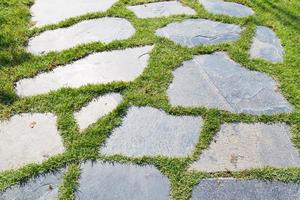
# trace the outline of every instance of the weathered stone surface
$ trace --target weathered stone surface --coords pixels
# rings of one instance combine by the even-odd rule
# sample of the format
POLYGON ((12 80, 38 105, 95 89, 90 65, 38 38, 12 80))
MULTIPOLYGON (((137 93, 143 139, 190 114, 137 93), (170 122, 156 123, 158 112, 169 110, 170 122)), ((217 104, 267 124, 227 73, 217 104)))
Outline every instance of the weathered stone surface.
POLYGON ((199 0, 200 2, 208 12, 215 14, 219 14, 232 16, 237 17, 244 17, 249 16, 254 14, 253 10, 252 9, 248 7, 237 3, 231 2, 225 2, 222 0, 199 0))
POLYGON ((159 2, 146 4, 133 6, 128 6, 127 8, 134 12, 137 17, 142 18, 146 18, 161 17, 182 14, 194 15, 195 11, 189 7, 183 6, 180 2, 176 1, 169 1, 165 2, 159 2))
POLYGON ((292 107, 279 92, 277 84, 272 78, 263 73, 248 70, 243 67, 229 58, 227 54, 222 52, 218 52, 211 54, 194 56, 193 60, 185 61, 182 66, 177 69, 173 72, 174 78, 173 82, 167 91, 171 104, 178 106, 202 106, 210 108, 216 108, 232 112, 255 114, 267 114, 287 112, 292 111, 292 107))
POLYGON ((64 152, 63 144, 56 126, 56 117, 52 114, 48 113, 44 114, 36 113, 33 114, 22 114, 11 117, 9 120, 3 121, 0 122, 0 171, 4 170, 15 169, 24 165, 31 163, 39 163, 45 160, 51 156, 64 152))
POLYGON ((120 154, 127 156, 133 156, 137 157, 146 156, 176 156, 174 157, 183 156, 190 154, 198 141, 201 127, 203 122, 201 117, 185 116, 175 116, 169 115, 160 110, 149 107, 131 107, 128 112, 121 126, 115 129, 105 145, 101 150, 101 153, 109 155, 120 154))
POLYGON ((76 196, 81 200, 96 200, 100 199, 115 200, 165 200, 169 199, 169 184, 168 179, 164 176, 155 168, 151 166, 143 166, 124 164, 118 164, 116 163, 112 164, 99 162, 95 163, 88 162, 82 165, 82 173, 79 182, 79 188, 76 196))
POLYGON ((223 124, 219 133, 215 137, 209 148, 201 153, 199 160, 191 165, 190 170, 196 170, 209 172, 226 171, 228 170, 233 171, 243 170, 253 168, 260 168, 269 166, 272 167, 294 167, 299 166, 300 162, 299 152, 293 145, 290 138, 291 136, 289 128, 286 124, 278 124, 268 125, 259 123, 253 124, 238 123, 234 124, 223 124))
POLYGON ((69 18, 74 17, 93 12, 105 11, 111 7, 118 0, 101 0, 101 3, 97 0, 41 0, 35 0, 33 5, 31 8, 32 20, 38 28, 39 27, 49 24, 57 23, 61 21, 69 18))
POLYGON ((87 20, 66 28, 60 28, 55 30, 51 30, 41 33, 41 34, 30 39, 27 49, 30 53, 37 54, 47 53, 53 51, 60 51, 68 49, 76 46, 82 44, 94 42, 99 42, 108 43, 117 40, 126 39, 130 37, 135 33, 135 29, 128 20, 120 18, 106 17, 103 18, 87 20))
POLYGON ((152 50, 153 46, 145 46, 143 47, 131 48, 123 50, 118 50, 107 52, 95 53, 65 66, 60 66, 49 72, 40 74, 33 78, 29 78, 21 80, 16 83, 16 91, 19 96, 27 96, 40 94, 66 87, 77 88, 89 84, 103 84, 115 81, 132 81, 140 75, 147 66, 150 51, 152 50))
POLYGON ((221 43, 230 41, 234 41, 240 38, 240 33, 242 32, 242 28, 240 26, 236 25, 223 23, 204 19, 188 19, 181 22, 175 22, 170 24, 165 27, 161 28, 156 31, 156 35, 168 38, 174 42, 188 47, 193 47, 198 45, 213 44, 221 43))
POLYGON ((221 178, 219 179, 210 179, 202 180, 199 184, 194 187, 192 196, 191 200, 220 200, 218 199, 227 200, 300 200, 300 185, 293 183, 285 183, 276 181, 272 182, 255 180, 241 180, 226 178, 221 178))
POLYGON ((116 93, 111 93, 94 99, 87 105, 84 107, 79 111, 73 114, 79 126, 80 130, 84 130, 85 129, 90 125, 94 123, 100 118, 104 116, 114 110, 121 101, 122 100, 122 96, 120 94, 116 93))
POLYGON ((270 28, 262 26, 258 26, 256 30, 255 37, 253 38, 253 42, 251 46, 250 53, 251 58, 259 58, 267 60, 275 63, 277 62, 281 62, 283 61, 283 57, 284 51, 280 41, 277 37, 275 33, 270 28))

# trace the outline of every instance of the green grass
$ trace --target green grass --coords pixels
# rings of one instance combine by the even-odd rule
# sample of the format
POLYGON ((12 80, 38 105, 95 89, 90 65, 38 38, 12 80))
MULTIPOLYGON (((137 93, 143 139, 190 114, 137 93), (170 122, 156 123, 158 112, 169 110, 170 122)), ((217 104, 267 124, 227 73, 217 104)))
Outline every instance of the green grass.
POLYGON ((6 119, 15 114, 27 112, 52 112, 58 116, 58 126, 66 148, 66 153, 51 158, 41 164, 31 164, 14 171, 0 172, 0 189, 4 189, 16 183, 26 181, 31 177, 67 166, 69 167, 59 191, 59 199, 73 199, 77 186, 77 180, 80 174, 79 163, 88 160, 107 160, 127 163, 146 164, 154 165, 170 179, 172 199, 185 200, 189 199, 193 186, 203 178, 212 177, 234 177, 248 179, 279 180, 287 182, 300 182, 300 167, 283 169, 269 168, 247 170, 239 172, 224 172, 216 173, 194 172, 187 172, 186 167, 200 156, 202 151, 208 147, 213 137, 220 128, 221 124, 227 122, 244 122, 248 123, 259 122, 269 123, 284 122, 292 126, 294 144, 300 149, 300 13, 300 2, 296 0, 233 0, 252 7, 256 15, 244 19, 208 14, 196 0, 184 0, 183 3, 197 10, 197 15, 191 18, 207 18, 224 22, 238 24, 246 28, 239 41, 224 44, 191 48, 184 48, 168 40, 154 36, 155 30, 169 23, 186 19, 192 16, 180 15, 166 18, 144 19, 139 19, 124 6, 131 5, 154 1, 130 0, 121 0, 106 12, 90 14, 66 20, 61 23, 40 28, 29 29, 30 25, 30 17, 29 10, 30 0, 0 0, 0 119, 6 119), (168 101, 166 91, 172 79, 172 71, 184 61, 190 59, 197 54, 211 53, 216 51, 226 51, 232 59, 250 69, 266 73, 271 76, 279 82, 281 91, 296 110, 292 113, 286 114, 253 116, 245 114, 235 114, 215 109, 172 107, 168 101), (206 120, 196 148, 190 157, 178 159, 163 157, 146 157, 135 159, 122 156, 116 156, 106 157, 98 153, 99 146, 103 144, 113 128, 121 124, 121 120, 131 105, 142 106, 146 105, 161 109, 173 115, 194 115, 201 116, 206 120), (34 76, 40 72, 48 71, 59 65, 66 64, 79 59, 91 53, 152 44, 156 45, 151 54, 149 65, 142 75, 131 83, 117 82, 104 85, 90 85, 75 89, 65 88, 48 94, 22 98, 17 97, 14 90, 14 82, 22 78, 34 76), (115 41, 109 44, 95 43, 81 45, 66 51, 39 56, 31 55, 25 52, 26 41, 31 37, 41 32, 61 27, 66 27, 86 19, 96 18, 105 16, 116 16, 128 19, 136 29, 136 34, 128 40, 115 41), (272 28, 280 38, 285 49, 284 63, 274 64, 261 60, 250 60, 248 53, 256 25, 264 25, 272 28), (125 100, 110 114, 101 119, 81 134, 72 114, 95 97, 109 92, 121 92, 125 100))

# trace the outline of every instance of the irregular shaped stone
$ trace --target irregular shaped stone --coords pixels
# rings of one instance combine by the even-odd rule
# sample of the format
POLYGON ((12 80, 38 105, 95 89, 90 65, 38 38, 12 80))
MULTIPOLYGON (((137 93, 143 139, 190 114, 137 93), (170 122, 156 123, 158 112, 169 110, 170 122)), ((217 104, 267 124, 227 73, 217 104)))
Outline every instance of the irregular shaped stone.
POLYGON ((283 57, 284 51, 280 41, 274 32, 270 28, 262 26, 258 26, 256 30, 255 37, 253 38, 253 42, 251 46, 250 53, 250 57, 256 59, 254 58, 259 58, 267 60, 275 63, 277 62, 281 62, 283 61, 283 57))
POLYGON ((164 176, 155 168, 151 166, 141 166, 129 164, 120 164, 114 163, 112 164, 100 162, 95 163, 87 162, 81 166, 82 173, 79 182, 79 188, 76 195, 79 200, 94 200, 98 199, 117 200, 165 200, 169 199, 169 184, 168 179, 164 176))
POLYGON ((40 74, 33 78, 22 79, 16 83, 16 91, 19 96, 28 96, 46 93, 52 90, 56 90, 65 87, 78 88, 84 85, 91 84, 101 84, 110 83, 114 81, 132 81, 140 75, 147 66, 150 51, 152 50, 153 46, 146 46, 142 47, 139 47, 122 50, 118 50, 107 52, 94 53, 80 60, 74 62, 65 66, 59 66, 52 71, 40 74))
POLYGON ((276 82, 266 74, 246 69, 229 58, 228 54, 221 52, 217 52, 212 54, 194 56, 193 60, 185 61, 182 66, 177 69, 173 72, 174 79, 167 91, 171 104, 177 106, 201 106, 211 108, 216 108, 232 112, 255 114, 268 114, 290 112, 293 110, 291 106, 280 93, 276 82))
POLYGON ((199 0, 200 2, 208 12, 215 14, 219 14, 232 16, 237 17, 246 17, 254 14, 253 10, 252 9, 248 7, 237 3, 231 2, 225 2, 222 0, 199 0))
POLYGON ((138 157, 147 156, 173 156, 177 157, 182 156, 186 156, 191 153, 198 141, 198 139, 203 122, 201 117, 185 116, 175 116, 169 115, 162 111, 151 107, 131 107, 128 112, 121 126, 115 129, 105 145, 100 151, 102 153, 108 155, 123 154, 121 155, 138 157))
POLYGON ((142 18, 143 18, 164 17, 174 15, 185 14, 192 15, 196 14, 194 10, 188 7, 182 5, 180 2, 176 1, 167 1, 165 2, 158 2, 133 6, 127 6, 128 9, 134 12, 137 17, 142 18))
POLYGON ((87 105, 84 107, 79 111, 73 114, 78 124, 81 131, 85 129, 90 125, 94 123, 100 118, 104 116, 109 113, 116 108, 121 101, 122 100, 122 96, 120 94, 116 93, 111 93, 94 99, 87 105))
POLYGON ((60 29, 46 31, 37 36, 30 39, 27 49, 29 53, 36 54, 40 54, 47 53, 53 51, 60 51, 68 49, 82 44, 94 42, 99 42, 108 43, 117 40, 127 39, 136 33, 134 28, 128 20, 120 18, 104 17, 105 18, 93 19, 84 21, 71 26, 66 28, 58 28, 60 29))
POLYGON ((56 116, 50 113, 40 114, 42 113, 35 113, 31 114, 24 114, 16 115, 5 121, 0 121, 0 167, 0 171, 6 170, 15 169, 24 165, 32 163, 40 163, 50 157, 58 154, 63 153, 64 149, 63 144, 56 126, 56 116))
POLYGON ((194 187, 192 196, 191 200, 196 200, 200 199, 203 200, 216 200, 220 199, 227 200, 273 200, 300 200, 300 185, 295 183, 286 183, 275 181, 271 182, 267 181, 253 180, 240 180, 228 178, 221 178, 219 179, 210 179, 202 180, 199 184, 194 187))
POLYGON ((57 23, 61 21, 69 18, 74 17, 93 12, 103 12, 110 8, 118 0, 101 0, 101 3, 97 0, 51 0, 35 0, 33 5, 31 8, 32 20, 38 28, 39 27, 49 24, 57 23))
POLYGON ((237 171, 253 168, 274 167, 280 168, 281 167, 298 167, 300 163, 299 151, 293 146, 290 139, 291 135, 289 128, 286 124, 275 124, 269 125, 258 123, 253 124, 237 123, 232 124, 223 124, 220 130, 215 137, 209 148, 201 153, 199 160, 191 165, 190 170, 196 170, 209 172, 228 171, 226 170, 237 171))
POLYGON ((243 30, 240 26, 236 25, 223 23, 204 19, 188 19, 181 22, 175 22, 170 24, 165 27, 156 30, 156 35, 158 36, 165 37, 169 39, 178 44, 189 47, 192 47, 200 45, 215 44, 238 40, 240 38, 240 34, 243 30))

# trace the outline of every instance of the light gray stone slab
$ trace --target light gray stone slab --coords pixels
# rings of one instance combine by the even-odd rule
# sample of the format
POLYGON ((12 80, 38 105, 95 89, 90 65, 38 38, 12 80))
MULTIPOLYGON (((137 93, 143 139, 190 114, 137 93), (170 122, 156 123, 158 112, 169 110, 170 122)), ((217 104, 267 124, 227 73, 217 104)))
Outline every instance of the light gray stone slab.
POLYGON ((251 58, 259 58, 267 60, 275 63, 278 62, 282 62, 283 60, 284 50, 279 39, 273 31, 273 30, 267 27, 262 26, 258 26, 251 46, 250 53, 251 58))
POLYGON ((276 113, 291 112, 293 109, 283 96, 279 93, 278 84, 270 77, 263 73, 248 70, 232 60, 229 57, 225 52, 217 52, 212 54, 194 56, 193 60, 185 61, 182 66, 177 69, 173 72, 174 79, 167 91, 168 96, 172 105, 179 106, 189 106, 194 107, 201 106, 211 108, 216 108, 232 112, 255 114, 271 114, 276 113))
POLYGON ((78 124, 81 131, 85 129, 90 125, 94 123, 99 119, 109 113, 116 108, 121 101, 122 100, 122 96, 120 94, 116 93, 112 93, 105 95, 94 99, 88 104, 79 111, 73 114, 78 124))
POLYGON ((221 178, 219 179, 210 179, 202 180, 199 184, 194 187, 191 200, 221 200, 219 199, 226 200, 300 200, 300 185, 295 183, 286 183, 275 181, 271 182, 267 181, 253 180, 241 180, 229 178, 221 178))
POLYGON ((237 17, 246 17, 254 14, 253 10, 250 8, 244 5, 232 2, 226 2, 222 0, 199 0, 200 2, 208 12, 215 14, 219 14, 232 16, 237 17))
POLYGON ((147 66, 150 52, 154 46, 143 46, 145 47, 128 48, 128 49, 105 52, 95 53, 73 63, 63 66, 59 66, 52 71, 39 74, 36 77, 23 79, 17 82, 16 83, 16 91, 19 96, 28 96, 46 93, 52 90, 56 90, 65 87, 78 88, 84 85, 91 84, 101 84, 110 83, 114 81, 131 81, 138 77, 144 70, 147 66))
POLYGON ((196 144, 197 144, 203 122, 202 117, 186 116, 175 116, 169 115, 162 111, 151 107, 131 107, 128 112, 121 126, 115 129, 105 145, 101 148, 100 152, 107 155, 121 154, 127 156, 141 157, 144 156, 160 156, 177 157, 186 156, 191 153, 196 144))
POLYGON ((27 114, 15 115, 8 120, 0 121, 0 171, 6 170, 15 169, 24 165, 32 163, 40 163, 45 160, 54 155, 61 153, 63 153, 64 149, 62 141, 56 126, 56 116, 50 113, 43 114, 39 113, 27 114))
POLYGON ((46 31, 30 39, 27 48, 28 52, 32 53, 37 55, 54 51, 60 51, 64 50, 83 44, 94 42, 99 42, 108 43, 117 40, 127 39, 136 33, 134 28, 128 20, 120 18, 108 17, 103 17, 105 18, 94 19, 83 21, 69 27, 46 31))
POLYGON ((32 20, 38 28, 45 25, 57 23, 68 18, 83 15, 88 13, 97 12, 103 12, 110 8, 113 4, 117 2, 117 0, 101 0, 101 2, 98 0, 35 0, 31 8, 32 20))
POLYGON ((237 171, 253 168, 272 167, 296 167, 300 165, 300 159, 298 150, 293 145, 291 142, 291 135, 289 126, 285 124, 274 124, 270 125, 258 123, 253 124, 237 123, 232 124, 223 124, 220 131, 217 134, 207 150, 203 151, 198 161, 197 161, 190 166, 189 170, 196 170, 209 172, 228 171, 226 170, 237 171))
POLYGON ((155 31, 157 36, 165 37, 169 39, 178 44, 189 47, 192 47, 200 45, 215 44, 238 40, 240 38, 240 34, 243 30, 240 26, 232 24, 228 24, 209 20, 203 19, 188 19, 181 22, 175 22, 155 31))
POLYGON ((160 2, 145 4, 133 6, 127 6, 128 9, 134 12, 137 17, 142 18, 143 18, 164 17, 182 14, 193 15, 197 13, 192 9, 188 7, 182 5, 180 2, 176 1, 167 1, 165 2, 160 2))
POLYGON ((151 166, 141 166, 129 164, 120 164, 114 163, 112 164, 100 162, 95 163, 87 162, 81 166, 81 177, 79 180, 79 188, 76 195, 79 200, 100 200, 98 199, 116 200, 169 200, 169 180, 164 176, 155 168, 151 166))

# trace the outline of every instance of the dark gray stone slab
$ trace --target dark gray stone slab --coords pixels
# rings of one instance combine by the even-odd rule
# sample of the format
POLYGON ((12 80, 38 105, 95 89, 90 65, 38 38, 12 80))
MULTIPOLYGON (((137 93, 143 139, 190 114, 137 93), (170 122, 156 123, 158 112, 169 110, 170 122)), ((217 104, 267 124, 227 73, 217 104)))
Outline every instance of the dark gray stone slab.
POLYGON ((185 116, 175 116, 169 115, 160 110, 149 107, 131 107, 128 112, 121 126, 115 129, 100 152, 107 155, 121 154, 127 156, 134 156, 138 157, 145 156, 176 156, 174 157, 182 156, 186 156, 191 153, 198 141, 198 139, 203 122, 201 117, 185 116))
POLYGON ((167 91, 171 104, 178 106, 201 106, 211 108, 217 108, 231 112, 255 114, 268 114, 290 112, 293 110, 291 106, 279 92, 278 85, 272 78, 263 73, 248 70, 229 58, 227 54, 223 52, 216 52, 216 53, 205 55, 197 55, 191 60, 184 62, 182 66, 177 69, 173 72, 174 79, 167 91))
POLYGON ((75 199, 86 200, 156 200, 169 200, 169 184, 168 179, 164 176, 155 168, 151 166, 141 166, 130 164, 118 164, 116 163, 112 164, 100 162, 94 163, 89 162, 82 164, 81 171, 82 169, 81 177, 79 181, 79 188, 76 194, 77 198, 75 199))
POLYGON ((254 200, 300 200, 300 185, 293 183, 285 183, 276 181, 272 182, 263 181, 255 180, 241 180, 226 178, 222 178, 220 179, 210 179, 202 180, 199 184, 194 187, 191 200, 254 200))
POLYGON ((171 40, 176 43, 189 47, 193 47, 198 45, 215 44, 238 40, 240 38, 240 34, 243 30, 240 26, 232 24, 228 24, 209 20, 203 19, 188 19, 181 22, 175 22, 170 24, 165 27, 156 30, 156 35, 158 36, 165 37, 171 40))

